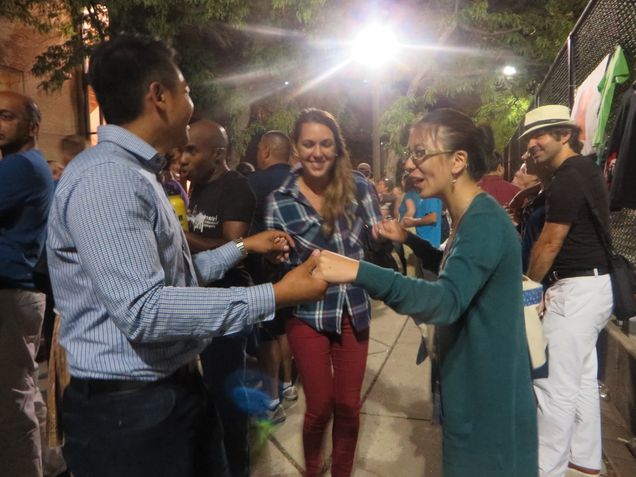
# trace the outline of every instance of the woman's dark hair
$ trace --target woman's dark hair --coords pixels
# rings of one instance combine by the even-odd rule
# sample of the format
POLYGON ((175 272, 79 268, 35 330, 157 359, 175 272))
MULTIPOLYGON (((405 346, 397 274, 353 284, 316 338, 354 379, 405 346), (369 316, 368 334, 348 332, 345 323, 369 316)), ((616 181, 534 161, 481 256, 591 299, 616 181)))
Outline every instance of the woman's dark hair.
MULTIPOLYGON (((444 150, 454 151, 463 150, 468 154, 467 170, 469 175, 474 181, 478 181, 487 171, 486 157, 487 153, 487 137, 489 130, 492 138, 492 132, 488 126, 477 127, 472 119, 463 113, 452 109, 445 108, 432 111, 413 125, 412 129, 424 128, 430 130, 433 138, 442 142, 444 150)), ((494 150, 494 141, 490 140, 491 146, 494 150)))
POLYGON ((356 194, 356 186, 354 181, 351 162, 341 130, 334 116, 328 112, 314 108, 310 108, 302 111, 296 119, 291 136, 292 141, 297 147, 303 125, 307 123, 314 123, 321 124, 330 129, 333 134, 336 147, 337 158, 330 172, 330 181, 324 193, 324 198, 321 212, 324 222, 322 229, 325 235, 330 235, 333 231, 337 218, 346 214, 346 206, 355 200, 356 194))
POLYGON ((151 82, 157 81, 170 90, 175 88, 177 81, 177 73, 174 50, 161 41, 151 37, 134 35, 120 35, 98 46, 91 56, 89 71, 89 79, 107 123, 119 125, 129 123, 141 115, 143 107, 143 99, 151 82))

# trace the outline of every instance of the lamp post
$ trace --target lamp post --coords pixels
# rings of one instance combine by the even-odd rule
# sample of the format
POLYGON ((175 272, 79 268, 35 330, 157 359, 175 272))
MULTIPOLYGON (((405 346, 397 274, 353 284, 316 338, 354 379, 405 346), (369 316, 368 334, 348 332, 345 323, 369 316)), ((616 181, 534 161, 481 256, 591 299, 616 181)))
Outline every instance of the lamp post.
POLYGON ((383 173, 382 166, 380 144, 380 129, 379 125, 380 111, 380 85, 377 77, 374 77, 371 82, 372 92, 372 164, 373 174, 376 180, 381 178, 383 173))
POLYGON ((374 22, 366 28, 354 39, 352 55, 355 60, 370 69, 374 69, 376 74, 371 74, 372 100, 372 166, 374 177, 380 178, 382 173, 379 124, 380 116, 380 93, 379 70, 387 61, 392 60, 397 52, 398 45, 394 35, 388 27, 374 22))

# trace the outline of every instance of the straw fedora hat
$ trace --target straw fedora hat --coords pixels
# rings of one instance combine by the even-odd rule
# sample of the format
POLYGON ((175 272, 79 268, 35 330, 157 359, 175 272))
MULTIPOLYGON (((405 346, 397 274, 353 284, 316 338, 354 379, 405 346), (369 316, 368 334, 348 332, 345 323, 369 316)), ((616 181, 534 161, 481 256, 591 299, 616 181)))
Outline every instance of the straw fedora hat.
POLYGON ((560 126, 577 126, 575 122, 570 119, 570 111, 568 107, 561 105, 546 105, 534 109, 526 113, 524 121, 523 132, 520 138, 524 138, 534 131, 545 128, 560 126))

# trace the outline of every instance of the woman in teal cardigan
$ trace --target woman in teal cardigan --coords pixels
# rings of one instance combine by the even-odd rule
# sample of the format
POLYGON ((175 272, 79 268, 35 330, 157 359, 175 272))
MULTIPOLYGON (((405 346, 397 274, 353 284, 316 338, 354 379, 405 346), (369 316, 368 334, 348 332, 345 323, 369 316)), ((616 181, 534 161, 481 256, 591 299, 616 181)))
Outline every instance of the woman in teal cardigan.
POLYGON ((442 407, 444 477, 534 477, 538 476, 536 409, 531 383, 529 358, 524 325, 520 244, 512 223, 502 208, 477 186, 477 182, 485 171, 484 133, 466 115, 449 109, 432 111, 413 126, 409 139, 410 154, 405 166, 423 197, 440 197, 447 206, 453 222, 453 229, 442 259, 434 248, 424 246, 394 222, 387 222, 379 226, 378 232, 388 238, 412 244, 427 264, 441 261, 438 281, 428 281, 406 277, 393 271, 324 251, 320 253, 314 274, 332 283, 352 283, 362 287, 400 313, 411 315, 417 323, 429 323, 437 325, 442 407))

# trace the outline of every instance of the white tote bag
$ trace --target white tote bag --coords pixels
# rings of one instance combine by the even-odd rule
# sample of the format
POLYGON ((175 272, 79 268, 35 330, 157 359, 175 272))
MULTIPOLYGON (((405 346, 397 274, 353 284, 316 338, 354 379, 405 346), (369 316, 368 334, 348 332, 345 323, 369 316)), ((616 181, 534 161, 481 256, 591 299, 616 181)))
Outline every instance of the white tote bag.
POLYGON ((524 275, 522 282, 523 286, 524 308, 525 324, 528 346, 530 357, 532 370, 535 371, 545 366, 547 362, 547 343, 544 334, 541 320, 538 313, 543 299, 543 288, 541 284, 530 279, 524 275))

